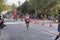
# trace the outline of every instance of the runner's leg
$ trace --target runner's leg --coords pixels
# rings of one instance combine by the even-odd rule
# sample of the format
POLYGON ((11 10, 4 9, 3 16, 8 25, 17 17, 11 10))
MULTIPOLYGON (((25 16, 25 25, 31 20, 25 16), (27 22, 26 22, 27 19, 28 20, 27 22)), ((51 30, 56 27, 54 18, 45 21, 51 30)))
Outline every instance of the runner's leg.
POLYGON ((29 23, 26 24, 27 29, 27 31, 29 27, 29 23))
POLYGON ((55 39, 56 40, 60 37, 60 31, 59 33, 55 39))

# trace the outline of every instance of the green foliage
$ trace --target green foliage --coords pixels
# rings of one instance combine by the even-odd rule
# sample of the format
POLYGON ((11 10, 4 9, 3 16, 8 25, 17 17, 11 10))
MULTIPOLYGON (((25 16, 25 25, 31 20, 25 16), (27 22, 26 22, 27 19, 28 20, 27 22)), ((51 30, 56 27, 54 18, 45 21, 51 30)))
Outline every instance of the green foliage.
POLYGON ((5 11, 9 9, 8 5, 5 5, 7 4, 3 1, 5 0, 0 0, 0 12, 5 11))
POLYGON ((11 6, 12 11, 13 10, 17 8, 17 6, 13 3, 11 6))
POLYGON ((24 13, 28 13, 29 6, 28 1, 27 1, 23 3, 21 9, 23 14, 24 13))
POLYGON ((57 1, 55 0, 30 0, 30 5, 38 12, 44 12, 49 9, 50 9, 54 6, 56 5, 57 1))
POLYGON ((19 10, 24 14, 29 13, 30 14, 35 12, 35 11, 30 5, 29 1, 25 1, 24 3, 17 8, 17 10, 19 10))
POLYGON ((36 14, 39 13, 46 13, 52 15, 57 15, 58 11, 59 8, 60 10, 60 0, 28 0, 30 1, 26 1, 19 7, 17 8, 23 12, 21 13, 27 13, 31 11, 31 10, 35 10, 36 14), (48 12, 48 10, 49 10, 49 11, 48 12))
POLYGON ((23 13, 25 14, 29 12, 29 8, 30 4, 29 6, 29 1, 25 1, 22 5, 17 8, 17 10, 19 10, 23 13))

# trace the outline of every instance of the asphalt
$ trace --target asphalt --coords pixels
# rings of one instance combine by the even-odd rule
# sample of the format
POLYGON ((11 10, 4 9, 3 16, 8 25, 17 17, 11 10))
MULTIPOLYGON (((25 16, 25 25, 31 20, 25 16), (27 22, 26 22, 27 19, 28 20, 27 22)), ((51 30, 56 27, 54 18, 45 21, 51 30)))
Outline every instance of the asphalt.
MULTIPOLYGON (((28 31, 26 30, 26 26, 25 24, 24 21, 20 21, 19 19, 18 21, 14 21, 14 20, 6 20, 7 22, 4 23, 6 24, 6 27, 3 28, 3 30, 2 29, 1 40, 54 40, 55 37, 56 37, 56 35, 58 34, 58 31, 57 31, 57 24, 56 23, 53 23, 53 26, 51 27, 49 26, 50 23, 48 22, 45 23, 44 26, 42 26, 42 23, 36 24, 35 23, 30 23, 29 30, 28 31), (12 22, 14 22, 12 23, 12 22), (7 23, 8 22, 8 23, 7 23)), ((59 38, 58 40, 60 40, 59 38)))

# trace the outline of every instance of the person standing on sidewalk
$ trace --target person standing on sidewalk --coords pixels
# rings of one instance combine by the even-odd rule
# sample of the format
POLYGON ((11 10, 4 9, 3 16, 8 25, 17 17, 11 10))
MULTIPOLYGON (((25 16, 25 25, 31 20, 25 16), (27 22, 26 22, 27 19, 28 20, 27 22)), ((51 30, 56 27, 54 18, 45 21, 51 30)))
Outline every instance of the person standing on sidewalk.
POLYGON ((0 38, 1 36, 1 30, 7 25, 4 25, 4 20, 1 16, 0 14, 0 38))
POLYGON ((1 26, 2 22, 1 15, 0 16, 0 39, 1 37, 1 26))
POLYGON ((58 22, 58 32, 59 32, 56 38, 54 39, 57 40, 60 36, 60 10, 58 10, 58 18, 57 18, 58 20, 57 24, 58 22))

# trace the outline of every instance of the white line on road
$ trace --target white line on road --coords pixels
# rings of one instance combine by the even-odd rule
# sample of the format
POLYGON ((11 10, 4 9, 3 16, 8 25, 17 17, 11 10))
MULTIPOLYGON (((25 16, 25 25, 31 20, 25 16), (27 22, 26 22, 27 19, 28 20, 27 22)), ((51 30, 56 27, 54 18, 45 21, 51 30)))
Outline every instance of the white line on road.
POLYGON ((25 22, 6 22, 3 24, 20 24, 25 22))
POLYGON ((48 35, 54 36, 50 38, 54 39, 56 37, 57 36, 52 33, 41 30, 35 29, 32 27, 33 29, 39 31, 48 35))

